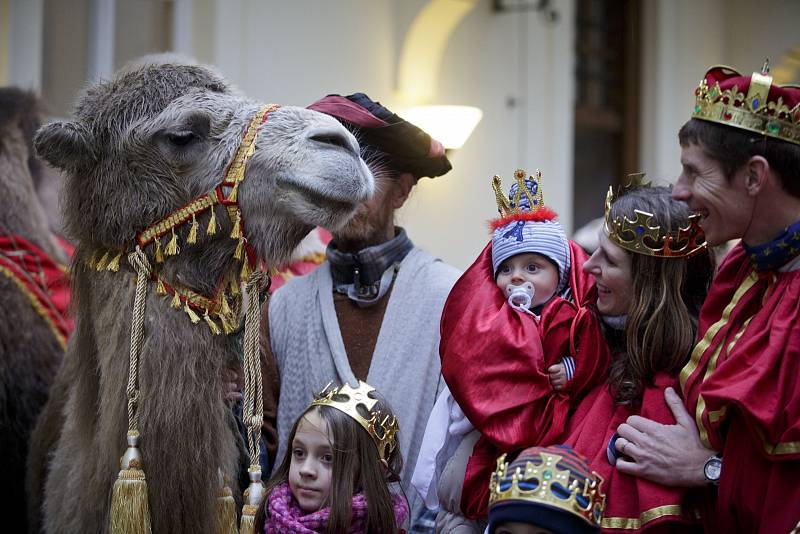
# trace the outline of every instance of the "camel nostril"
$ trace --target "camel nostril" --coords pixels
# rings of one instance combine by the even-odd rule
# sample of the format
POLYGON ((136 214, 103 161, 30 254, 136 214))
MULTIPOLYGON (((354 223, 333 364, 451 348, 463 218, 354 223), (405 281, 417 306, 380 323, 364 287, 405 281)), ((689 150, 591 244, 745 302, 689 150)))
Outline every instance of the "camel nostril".
POLYGON ((318 143, 341 147, 353 153, 354 149, 351 141, 344 135, 336 132, 318 132, 309 136, 309 139, 318 143))

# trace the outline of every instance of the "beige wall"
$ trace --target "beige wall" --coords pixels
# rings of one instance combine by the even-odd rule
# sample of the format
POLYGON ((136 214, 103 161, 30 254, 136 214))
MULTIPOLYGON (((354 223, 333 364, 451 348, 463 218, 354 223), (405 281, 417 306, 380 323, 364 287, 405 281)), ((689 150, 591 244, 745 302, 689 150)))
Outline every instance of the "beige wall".
POLYGON ((0 86, 6 86, 9 82, 9 75, 8 71, 10 44, 10 38, 8 22, 9 16, 9 0, 0 0, 0 86))
POLYGON ((791 49, 800 46, 800 32, 797 25, 800 20, 800 2, 795 0, 761 0, 756 4, 746 0, 645 0, 645 10, 641 128, 641 139, 643 168, 650 176, 665 180, 674 180, 680 172, 680 151, 677 140, 677 131, 689 117, 694 104, 693 92, 708 67, 719 64, 729 65, 746 74, 760 69, 765 58, 770 57, 774 66, 791 49))

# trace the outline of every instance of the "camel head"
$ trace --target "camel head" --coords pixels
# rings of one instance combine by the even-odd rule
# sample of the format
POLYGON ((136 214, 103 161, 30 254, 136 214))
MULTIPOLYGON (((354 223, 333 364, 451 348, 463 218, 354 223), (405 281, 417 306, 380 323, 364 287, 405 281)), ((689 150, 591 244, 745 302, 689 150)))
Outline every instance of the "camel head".
MULTIPOLYGON (((208 67, 174 63, 148 63, 119 72, 113 79, 90 86, 79 98, 73 120, 48 124, 38 131, 34 147, 44 159, 67 173, 64 197, 65 222, 69 235, 86 245, 130 250, 138 233, 220 184, 251 120, 264 105, 241 95, 208 67)), ((371 196, 374 187, 372 175, 360 157, 357 140, 332 117, 298 107, 281 107, 270 113, 255 138, 255 151, 247 164, 244 179, 237 194, 247 241, 259 258, 269 261, 282 261, 314 225, 337 229, 350 219, 358 204, 371 196)), ((234 222, 222 219, 223 232, 232 227, 234 222)), ((225 210, 217 206, 217 217, 224 219, 225 210)), ((213 239, 198 240, 199 247, 213 239)))

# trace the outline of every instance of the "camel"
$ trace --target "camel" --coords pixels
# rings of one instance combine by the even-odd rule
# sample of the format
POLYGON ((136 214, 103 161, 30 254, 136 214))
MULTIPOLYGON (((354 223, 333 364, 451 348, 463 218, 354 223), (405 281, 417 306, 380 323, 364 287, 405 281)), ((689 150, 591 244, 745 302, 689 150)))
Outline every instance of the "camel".
POLYGON ((49 387, 61 363, 70 326, 63 306, 59 310, 54 302, 54 287, 50 282, 60 281, 66 294, 66 275, 62 269, 67 258, 51 236, 46 215, 36 195, 35 179, 42 171, 41 163, 33 155, 32 138, 40 123, 38 102, 34 94, 14 88, 1 88, 0 93, 0 197, 6 202, 0 213, 0 346, 0 468, 4 481, 0 488, 0 516, 7 525, 18 525, 21 531, 26 530, 25 465, 28 454, 28 443, 39 413, 47 399, 49 387))
POLYGON ((335 119, 297 107, 268 108, 240 94, 209 67, 157 61, 140 63, 86 89, 77 102, 72 121, 47 124, 36 133, 35 148, 42 158, 66 172, 63 205, 66 233, 77 244, 72 267, 72 288, 77 325, 50 403, 59 408, 64 421, 49 462, 42 513, 44 530, 49 533, 108 532, 111 488, 117 476, 128 430, 126 400, 135 276, 126 256, 139 245, 154 273, 146 294, 143 343, 139 363, 139 424, 153 533, 213 533, 220 471, 231 478, 237 472, 237 452, 230 410, 223 401, 221 371, 239 356, 230 316, 236 313, 239 269, 250 262, 280 263, 288 259, 294 247, 316 225, 337 229, 346 223, 358 204, 373 194, 373 176, 359 156, 358 142, 335 119), (260 126, 242 182, 221 187, 246 133, 259 121, 260 126), (185 218, 159 238, 153 229, 177 213, 185 218), (234 310, 217 313, 192 308, 197 298, 234 310), (187 213, 207 198, 213 198, 209 209, 187 213), (222 203, 222 197, 236 201, 237 211, 222 203))

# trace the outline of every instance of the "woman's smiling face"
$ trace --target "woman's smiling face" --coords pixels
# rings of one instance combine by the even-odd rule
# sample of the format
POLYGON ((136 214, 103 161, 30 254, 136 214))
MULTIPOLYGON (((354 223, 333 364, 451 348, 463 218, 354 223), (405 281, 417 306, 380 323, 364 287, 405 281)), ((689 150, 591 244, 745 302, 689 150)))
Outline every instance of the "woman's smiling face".
POLYGON ((633 284, 631 267, 632 261, 632 255, 609 240, 605 233, 601 231, 598 248, 586 262, 583 266, 583 270, 595 277, 598 293, 597 307, 600 314, 612 316, 627 314, 632 300, 632 288, 633 284))

